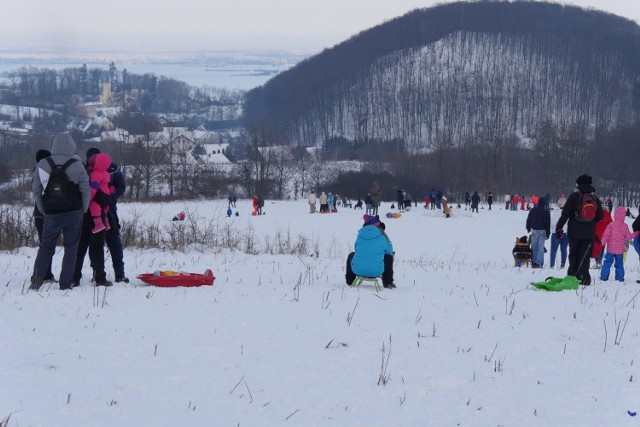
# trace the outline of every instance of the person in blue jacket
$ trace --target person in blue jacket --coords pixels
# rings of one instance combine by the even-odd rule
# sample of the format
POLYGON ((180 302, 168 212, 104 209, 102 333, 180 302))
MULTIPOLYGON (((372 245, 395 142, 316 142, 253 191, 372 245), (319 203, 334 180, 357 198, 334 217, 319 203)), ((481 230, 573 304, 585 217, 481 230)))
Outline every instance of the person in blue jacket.
POLYGON ((365 214, 363 218, 365 222, 362 228, 358 231, 358 235, 354 245, 355 251, 350 253, 347 259, 345 279, 347 284, 351 285, 357 276, 373 278, 382 277, 383 285, 386 288, 395 288, 393 277, 393 256, 394 252, 393 247, 388 237, 384 231, 384 225, 380 220, 378 216, 372 216, 365 214))

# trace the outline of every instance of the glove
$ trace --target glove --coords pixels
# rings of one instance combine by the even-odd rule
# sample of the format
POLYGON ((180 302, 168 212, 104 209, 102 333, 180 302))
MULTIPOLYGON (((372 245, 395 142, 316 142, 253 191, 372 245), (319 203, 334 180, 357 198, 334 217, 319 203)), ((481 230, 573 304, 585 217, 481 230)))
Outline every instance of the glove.
POLYGON ((527 228, 527 233, 531 233, 531 229, 529 228, 527 228))
POLYGON ((550 235, 548 234, 546 234, 546 239, 549 239, 550 235))
POLYGON ((556 232, 556 236, 557 236, 559 240, 561 240, 563 236, 563 230, 561 229, 557 229, 556 232))

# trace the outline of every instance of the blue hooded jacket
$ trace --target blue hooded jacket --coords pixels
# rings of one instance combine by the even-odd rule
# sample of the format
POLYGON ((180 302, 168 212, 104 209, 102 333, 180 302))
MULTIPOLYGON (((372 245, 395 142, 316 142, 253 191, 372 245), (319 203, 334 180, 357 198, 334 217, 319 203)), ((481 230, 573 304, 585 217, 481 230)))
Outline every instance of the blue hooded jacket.
POLYGON ((356 250, 351 262, 352 272, 358 276, 369 277, 380 277, 384 270, 384 254, 393 254, 393 248, 391 243, 376 225, 363 226, 359 231, 354 246, 356 250))

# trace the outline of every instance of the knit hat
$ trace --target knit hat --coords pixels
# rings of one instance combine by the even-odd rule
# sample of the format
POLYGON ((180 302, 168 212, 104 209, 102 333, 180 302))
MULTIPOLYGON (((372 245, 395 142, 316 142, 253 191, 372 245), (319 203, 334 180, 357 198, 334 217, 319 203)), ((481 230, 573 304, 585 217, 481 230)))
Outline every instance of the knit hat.
POLYGON ((93 148, 89 148, 86 152, 86 159, 88 162, 90 158, 96 154, 100 153, 101 152, 100 149, 99 149, 95 147, 91 147, 93 148))
POLYGON ((372 216, 368 214, 364 214, 363 218, 364 222, 363 226, 367 226, 372 225, 378 226, 380 224, 380 220, 378 216, 372 216))
POLYGON ((37 151, 35 156, 36 160, 36 162, 38 162, 43 159, 51 156, 51 154, 49 150, 42 149, 37 151))
POLYGON ((576 180, 576 184, 581 185, 588 184, 586 185, 591 185, 592 183, 592 177, 586 174, 582 174, 584 175, 580 175, 576 180))

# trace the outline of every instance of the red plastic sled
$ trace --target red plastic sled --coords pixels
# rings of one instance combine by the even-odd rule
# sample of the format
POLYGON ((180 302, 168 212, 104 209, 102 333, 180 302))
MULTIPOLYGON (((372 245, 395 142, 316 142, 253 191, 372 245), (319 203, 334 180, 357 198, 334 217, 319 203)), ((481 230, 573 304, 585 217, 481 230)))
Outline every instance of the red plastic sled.
POLYGON ((215 278, 211 270, 207 269, 203 274, 180 272, 164 270, 153 273, 139 274, 137 278, 147 284, 160 287, 194 287, 206 285, 207 286, 212 286, 215 278))

